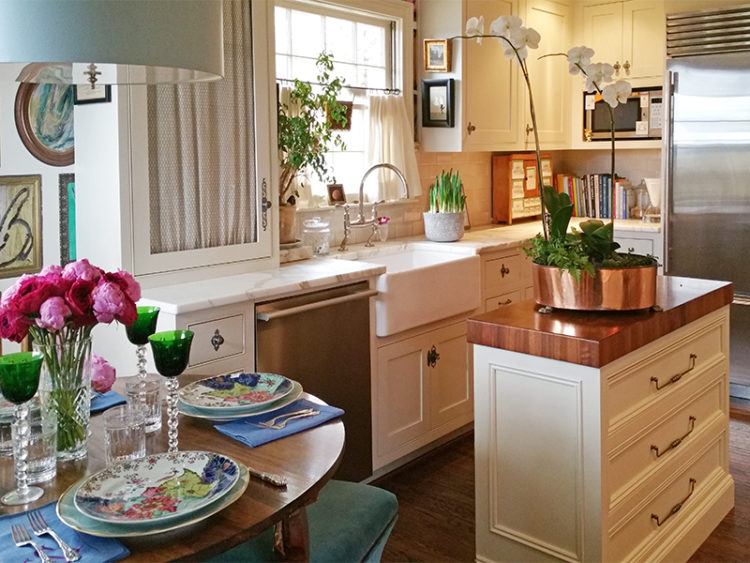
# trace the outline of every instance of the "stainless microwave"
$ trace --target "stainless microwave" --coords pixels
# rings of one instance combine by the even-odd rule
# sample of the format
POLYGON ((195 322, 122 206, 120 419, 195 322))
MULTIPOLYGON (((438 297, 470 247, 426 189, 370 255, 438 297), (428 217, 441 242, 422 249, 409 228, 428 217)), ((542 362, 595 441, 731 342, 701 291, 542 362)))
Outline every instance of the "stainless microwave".
MULTIPOLYGON (((634 88, 629 98, 624 104, 620 104, 614 109, 615 123, 615 138, 626 140, 650 140, 661 139, 663 115, 662 92, 662 87, 651 87, 647 88, 634 88)), ((610 141, 611 129, 610 113, 607 105, 598 94, 583 92, 584 111, 583 136, 583 141, 610 141)))

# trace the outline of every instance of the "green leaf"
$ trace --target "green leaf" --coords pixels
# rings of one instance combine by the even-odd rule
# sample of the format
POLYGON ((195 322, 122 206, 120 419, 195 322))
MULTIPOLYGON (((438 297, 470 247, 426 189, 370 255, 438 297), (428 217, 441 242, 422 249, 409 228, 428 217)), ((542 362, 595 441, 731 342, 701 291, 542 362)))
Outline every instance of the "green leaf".
POLYGON ((552 186, 543 186, 542 190, 545 206, 550 215, 550 233, 553 238, 560 239, 565 239, 573 210, 573 205, 568 195, 564 193, 558 193, 552 186))

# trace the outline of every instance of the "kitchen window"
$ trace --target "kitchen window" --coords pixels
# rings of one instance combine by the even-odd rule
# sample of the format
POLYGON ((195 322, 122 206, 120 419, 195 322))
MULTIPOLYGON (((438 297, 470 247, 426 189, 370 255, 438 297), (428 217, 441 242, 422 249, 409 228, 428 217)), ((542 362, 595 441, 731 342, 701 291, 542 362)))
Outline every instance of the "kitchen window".
MULTIPOLYGON (((355 12, 350 9, 343 11, 324 4, 280 1, 275 6, 275 29, 276 75, 280 87, 293 85, 283 80, 296 78, 305 81, 316 82, 315 60, 322 50, 332 54, 334 62, 333 75, 343 77, 347 86, 382 89, 400 87, 395 61, 401 57, 401 43, 396 40, 396 27, 393 19, 355 12)), ((340 131, 347 150, 332 150, 325 155, 330 175, 343 185, 348 195, 356 193, 362 176, 366 168, 366 148, 369 136, 367 90, 354 90, 344 87, 340 100, 354 102, 350 131, 340 131)), ((327 205, 326 182, 319 179, 315 173, 309 173, 300 192, 301 206, 308 207, 327 205)), ((368 190, 374 192, 378 189, 374 181, 371 187, 368 181, 368 190)), ((378 193, 368 193, 368 200, 376 199, 378 193)))

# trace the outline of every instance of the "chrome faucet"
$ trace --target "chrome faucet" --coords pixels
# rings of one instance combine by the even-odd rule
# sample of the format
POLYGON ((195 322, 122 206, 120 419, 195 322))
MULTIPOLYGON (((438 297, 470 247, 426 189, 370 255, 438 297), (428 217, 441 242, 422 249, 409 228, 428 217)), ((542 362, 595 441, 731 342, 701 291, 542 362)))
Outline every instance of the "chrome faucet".
POLYGON ((344 237, 338 251, 344 252, 347 247, 348 238, 352 228, 358 228, 371 226, 372 231, 365 245, 367 247, 375 246, 372 241, 377 233, 378 225, 377 206, 385 202, 383 200, 373 203, 371 216, 369 220, 365 220, 364 203, 364 188, 365 182, 370 173, 379 168, 386 168, 392 170, 400 180, 403 187, 404 195, 404 199, 409 199, 409 188, 403 173, 395 166, 389 163, 379 163, 368 169, 363 176, 359 188, 358 215, 356 220, 352 221, 349 209, 349 205, 344 205, 344 237))

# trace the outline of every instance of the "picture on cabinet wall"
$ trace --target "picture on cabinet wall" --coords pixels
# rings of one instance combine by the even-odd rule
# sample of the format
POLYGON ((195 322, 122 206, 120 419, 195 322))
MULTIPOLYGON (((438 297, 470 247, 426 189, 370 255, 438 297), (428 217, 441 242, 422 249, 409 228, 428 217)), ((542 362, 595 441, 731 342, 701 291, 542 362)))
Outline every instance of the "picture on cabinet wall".
POLYGON ((76 238, 76 193, 75 178, 74 174, 61 174, 59 177, 59 224, 60 246, 60 264, 64 265, 77 259, 76 238))
POLYGON ((424 39, 424 70, 428 72, 451 72, 451 44, 449 40, 445 39, 424 39))
POLYGON ((454 102, 453 98, 454 86, 454 79, 433 79, 433 80, 422 80, 422 127, 454 127, 454 102))
POLYGON ((111 102, 111 86, 99 84, 93 87, 89 85, 78 85, 74 86, 74 104, 78 105, 98 103, 106 103, 111 102))
POLYGON ((21 83, 18 88, 15 101, 14 113, 16 128, 23 144, 34 157, 47 164, 54 166, 68 166, 74 164, 74 127, 73 123, 74 87, 51 84, 21 83))
POLYGON ((0 176, 0 278, 15 277, 25 273, 34 273, 40 271, 42 264, 41 175, 30 175, 28 176, 0 176))

